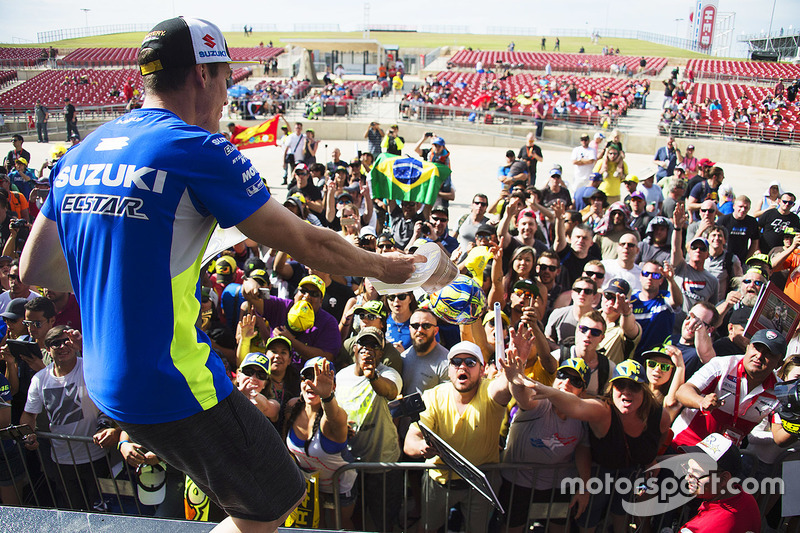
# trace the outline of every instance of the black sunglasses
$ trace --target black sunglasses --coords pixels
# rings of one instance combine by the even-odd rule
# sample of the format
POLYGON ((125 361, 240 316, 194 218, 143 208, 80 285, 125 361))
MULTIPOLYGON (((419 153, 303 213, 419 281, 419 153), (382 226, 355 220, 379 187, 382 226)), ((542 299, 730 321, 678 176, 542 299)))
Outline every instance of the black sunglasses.
POLYGON ((311 289, 302 286, 298 288, 298 291, 303 294, 307 294, 313 298, 318 298, 322 296, 322 294, 319 290, 311 289))
POLYGON ((601 336, 604 331, 598 328, 594 328, 584 325, 578 325, 578 330, 584 334, 588 333, 592 336, 597 337, 601 336))
POLYGON ((242 374, 248 377, 251 377, 255 375, 256 378, 263 381, 267 380, 268 376, 266 372, 262 369, 252 366, 246 366, 239 370, 242 374))
POLYGON ((702 252, 706 252, 709 250, 704 245, 695 243, 697 244, 693 244, 690 246, 691 250, 698 250, 702 252))
POLYGON ((583 274, 588 277, 596 278, 601 279, 605 277, 605 274, 597 271, 593 271, 586 270, 583 274))
POLYGON ((563 369, 558 371, 556 375, 556 379, 563 379, 568 381, 571 386, 578 388, 585 388, 585 384, 583 380, 579 376, 572 373, 563 369))
POLYGON ((560 265, 555 265, 557 266, 551 265, 543 264, 539 264, 537 265, 540 270, 547 270, 551 272, 556 272, 560 267, 560 265))
POLYGON ((460 367, 463 363, 467 368, 472 368, 476 366, 479 362, 476 358, 472 357, 462 358, 458 357, 454 357, 450 359, 450 364, 456 368, 460 367))
POLYGON ((404 301, 408 298, 408 294, 394 294, 396 295, 391 295, 387 296, 387 301, 392 301, 396 299, 400 301, 404 301))
POLYGON ((362 320, 376 320, 382 317, 379 316, 379 315, 371 313, 358 313, 357 316, 362 320))
POLYGON ((54 339, 47 343, 47 347, 50 348, 59 348, 65 345, 69 340, 68 338, 62 338, 60 339, 54 339))
POLYGON ((426 323, 411 323, 409 324, 410 328, 417 330, 422 329, 426 331, 434 327, 436 327, 436 324, 426 323))
POLYGON ((593 295, 596 294, 596 290, 591 288, 585 287, 573 287, 573 291, 577 293, 581 293, 589 295, 593 295))

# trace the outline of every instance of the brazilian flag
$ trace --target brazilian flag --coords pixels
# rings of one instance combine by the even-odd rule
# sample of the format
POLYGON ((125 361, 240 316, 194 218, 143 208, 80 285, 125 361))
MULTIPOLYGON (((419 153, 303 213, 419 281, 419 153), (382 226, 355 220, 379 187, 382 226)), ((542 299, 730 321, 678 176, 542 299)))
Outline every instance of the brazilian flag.
POLYGON ((406 201, 419 202, 431 205, 436 201, 438 193, 443 183, 449 176, 451 171, 447 166, 437 163, 426 162, 415 158, 382 153, 376 160, 370 172, 371 188, 373 197, 398 201, 406 201))

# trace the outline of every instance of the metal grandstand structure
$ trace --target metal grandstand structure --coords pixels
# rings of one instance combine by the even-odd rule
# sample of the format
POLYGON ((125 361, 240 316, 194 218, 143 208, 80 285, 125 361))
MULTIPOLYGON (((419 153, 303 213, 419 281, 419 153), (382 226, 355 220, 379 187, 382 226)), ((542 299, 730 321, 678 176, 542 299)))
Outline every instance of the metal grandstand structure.
POLYGON ((800 56, 800 29, 790 29, 786 32, 782 27, 779 31, 768 33, 741 35, 737 38, 738 42, 747 44, 749 53, 755 52, 777 52, 779 60, 797 60, 800 56))

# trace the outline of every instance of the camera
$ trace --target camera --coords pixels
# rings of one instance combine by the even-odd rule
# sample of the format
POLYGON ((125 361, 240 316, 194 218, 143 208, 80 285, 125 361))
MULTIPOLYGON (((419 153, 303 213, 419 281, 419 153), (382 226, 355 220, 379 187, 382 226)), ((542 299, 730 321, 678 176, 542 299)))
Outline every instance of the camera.
POLYGON ((23 219, 12 219, 10 222, 9 226, 12 228, 16 228, 17 229, 25 227, 28 223, 23 219))
POLYGON ((774 392, 776 397, 780 403, 779 414, 782 420, 783 428, 788 432, 795 435, 800 435, 800 392, 798 389, 798 379, 780 383, 774 385, 774 392))
POLYGON ((426 407, 421 397, 420 393, 416 392, 403 398, 389 402, 388 407, 393 418, 397 418, 405 416, 409 416, 416 420, 421 412, 425 411, 426 407))
POLYGON ((429 235, 431 232, 431 228, 425 223, 422 224, 421 233, 424 235, 429 235))
POLYGON ((425 134, 425 138, 433 137, 434 135, 434 133, 432 132, 426 132, 425 134))

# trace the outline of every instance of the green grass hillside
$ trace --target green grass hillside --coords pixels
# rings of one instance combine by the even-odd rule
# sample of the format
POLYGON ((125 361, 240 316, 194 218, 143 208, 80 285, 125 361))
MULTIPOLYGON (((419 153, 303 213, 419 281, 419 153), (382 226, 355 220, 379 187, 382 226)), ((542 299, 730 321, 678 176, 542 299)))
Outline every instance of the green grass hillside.
MULTIPOLYGON (((509 42, 513 40, 516 45, 516 51, 540 51, 541 37, 471 34, 447 34, 396 32, 371 32, 370 37, 384 44, 398 45, 402 48, 434 48, 445 45, 485 50, 505 50, 509 42)), ((639 55, 682 58, 709 57, 705 55, 681 49, 633 39, 602 39, 598 45, 593 45, 589 38, 573 37, 561 37, 561 52, 577 53, 582 45, 587 53, 600 53, 605 44, 619 49, 623 55, 639 55)), ((282 39, 362 39, 362 32, 254 32, 251 36, 245 37, 242 32, 225 32, 230 47, 239 47, 257 46, 261 41, 268 43, 271 39, 275 45, 282 45, 282 39)), ((83 47, 124 47, 139 46, 145 33, 123 33, 64 40, 47 44, 60 49, 71 49, 83 47)), ((547 37, 547 47, 550 52, 555 44, 555 37, 547 37)), ((24 45, 30 47, 48 46, 47 45, 24 45)))

